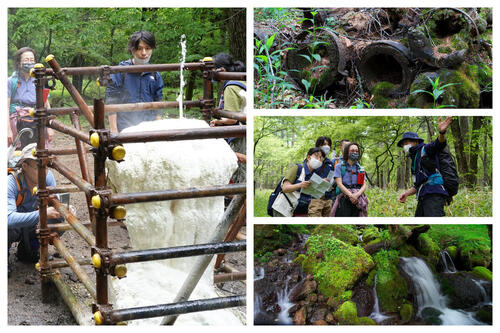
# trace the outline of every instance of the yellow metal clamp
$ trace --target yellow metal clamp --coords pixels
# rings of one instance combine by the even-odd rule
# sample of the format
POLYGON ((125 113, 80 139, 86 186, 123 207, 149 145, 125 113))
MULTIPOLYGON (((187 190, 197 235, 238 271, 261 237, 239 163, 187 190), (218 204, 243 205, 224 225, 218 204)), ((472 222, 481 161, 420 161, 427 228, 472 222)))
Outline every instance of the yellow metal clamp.
POLYGON ((101 206, 101 199, 99 195, 96 195, 91 198, 92 206, 95 208, 99 209, 101 206))
POLYGON ((95 133, 92 133, 90 137, 90 141, 91 145, 95 148, 98 148, 100 143, 100 141, 99 134, 94 132, 95 133))
POLYGON ((119 146, 114 147, 112 151, 112 158, 117 161, 119 161, 123 160, 126 154, 126 152, 123 146, 119 145, 119 146))
POLYGON ((100 255, 98 253, 94 253, 91 258, 93 266, 98 269, 101 268, 102 262, 100 255))

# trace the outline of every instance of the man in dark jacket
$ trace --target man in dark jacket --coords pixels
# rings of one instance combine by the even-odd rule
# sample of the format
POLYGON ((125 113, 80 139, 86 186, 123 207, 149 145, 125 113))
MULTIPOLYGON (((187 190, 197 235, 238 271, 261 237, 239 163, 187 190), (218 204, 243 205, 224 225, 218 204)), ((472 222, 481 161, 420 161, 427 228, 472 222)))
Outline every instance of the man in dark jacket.
MULTIPOLYGON (((141 73, 122 73, 110 74, 113 82, 106 88, 106 103, 111 104, 134 103, 162 101, 162 90, 164 86, 162 78, 159 72, 143 72, 141 73)), ((137 31, 132 34, 129 40, 128 50, 134 58, 122 62, 118 65, 122 66, 145 65, 149 63, 153 51, 156 47, 155 38, 153 34, 147 31, 137 31)), ((161 119, 162 110, 146 110, 142 111, 109 113, 110 132, 120 132, 125 128, 137 125, 144 121, 152 121, 161 119)))
POLYGON ((437 139, 429 144, 425 144, 423 139, 419 137, 417 133, 411 132, 404 133, 402 138, 397 145, 403 148, 406 154, 408 154, 412 161, 411 170, 414 185, 399 196, 398 201, 404 204, 408 196, 416 195, 418 202, 415 217, 425 216, 423 217, 440 217, 445 215, 444 210, 444 206, 449 195, 444 186, 441 178, 428 177, 435 173, 435 170, 428 170, 422 163, 422 159, 425 155, 429 160, 433 160, 447 145, 445 135, 448 128, 453 118, 449 117, 443 121, 440 119, 438 126, 439 135, 437 139))

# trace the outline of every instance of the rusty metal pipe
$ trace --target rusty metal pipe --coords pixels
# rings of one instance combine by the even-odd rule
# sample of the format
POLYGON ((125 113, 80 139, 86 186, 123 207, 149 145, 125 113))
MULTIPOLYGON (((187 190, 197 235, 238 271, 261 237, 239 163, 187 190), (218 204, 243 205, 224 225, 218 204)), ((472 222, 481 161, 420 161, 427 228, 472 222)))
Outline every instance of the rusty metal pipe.
POLYGON ((244 72, 215 72, 214 77, 215 80, 220 80, 218 81, 225 80, 246 80, 246 73, 244 72))
POLYGON ((213 111, 212 109, 212 114, 217 116, 232 119, 234 119, 244 123, 246 123, 246 114, 239 112, 234 112, 226 110, 218 109, 214 109, 213 111))
MULTIPOLYGON (((168 108, 178 108, 180 102, 174 102, 161 101, 157 102, 128 103, 124 104, 113 104, 105 105, 105 113, 114 112, 133 112, 139 110, 159 109, 168 108)), ((63 115, 67 115, 75 112, 79 112, 78 107, 62 107, 58 108, 52 108, 48 110, 49 114, 58 116, 63 115)), ((201 107, 203 102, 199 100, 197 101, 184 101, 183 104, 184 108, 201 107)), ((88 106, 89 110, 93 111, 93 106, 88 106)))
POLYGON ((203 255, 222 253, 244 251, 246 250, 246 241, 237 241, 235 242, 226 242, 207 244, 199 244, 166 248, 134 251, 113 254, 110 260, 111 264, 122 264, 148 261, 169 259, 203 255))
MULTIPOLYGON (((48 225, 49 230, 52 232, 61 232, 63 231, 74 230, 69 223, 56 223, 56 224, 52 224, 48 225)), ((111 220, 107 222, 107 223, 109 227, 120 226, 118 227, 123 227, 126 225, 121 221, 111 220)), ((92 228, 92 224, 89 222, 80 222, 87 228, 92 228)))
POLYGON ((90 144, 89 135, 89 134, 70 126, 68 126, 61 122, 55 119, 51 119, 48 124, 49 126, 50 127, 60 132, 67 134, 88 144, 90 144))
MULTIPOLYGON (((74 86, 69 80, 66 74, 66 71, 63 70, 53 56, 49 56, 46 60, 52 69, 55 76, 60 80, 63 85, 68 91, 75 102, 78 106, 81 112, 90 123, 93 128, 94 126, 94 121, 92 112, 88 108, 86 103, 78 91, 74 86)), ((125 66, 128 67, 134 67, 132 66, 125 66)))
POLYGON ((90 246, 94 246, 96 242, 95 241, 95 236, 77 219, 74 215, 70 213, 69 209, 56 198, 51 198, 50 201, 56 209, 61 215, 71 226, 90 246))
POLYGON ((107 314, 113 324, 114 323, 131 320, 150 318, 168 315, 177 315, 196 312, 215 310, 246 305, 246 295, 239 295, 237 296, 224 297, 189 301, 183 302, 141 307, 113 310, 107 314))
MULTIPOLYGON (((77 149, 75 148, 70 147, 66 147, 64 148, 50 148, 48 149, 49 155, 70 155, 77 154, 77 149)), ((84 153, 88 153, 90 152, 90 148, 85 146, 84 149, 84 153)))
POLYGON ((237 281, 246 280, 246 272, 236 272, 232 273, 227 273, 215 274, 213 278, 214 284, 216 284, 226 282, 237 281))
MULTIPOLYGON (((70 67, 60 68, 60 70, 52 69, 54 70, 47 69, 47 74, 52 75, 62 71, 67 76, 82 75, 89 75, 100 74, 106 67, 110 74, 121 73, 138 73, 160 71, 158 72, 167 71, 180 71, 181 66, 180 62, 175 64, 151 64, 145 65, 123 66, 110 66, 88 67, 70 67)), ((205 64, 201 62, 197 62, 193 63, 183 63, 183 70, 199 70, 203 69, 205 64)))
MULTIPOLYGON (((66 261, 62 260, 57 260, 59 261, 53 261, 49 263, 49 266, 53 269, 68 267, 69 267, 69 265, 66 261)), ((92 263, 91 259, 87 258, 83 258, 85 259, 77 259, 76 261, 79 265, 83 266, 87 266, 92 265, 92 263)))
POLYGON ((54 236, 52 240, 53 244, 62 256, 69 266, 77 276, 90 294, 92 298, 96 299, 96 291, 94 287, 94 283, 93 282, 84 270, 78 263, 65 246, 59 238, 58 236, 54 236))
POLYGON ((116 194, 111 194, 111 205, 128 204, 146 202, 162 201, 169 200, 188 199, 215 196, 221 196, 233 194, 242 194, 246 193, 246 184, 231 184, 229 185, 225 185, 206 187, 182 189, 183 190, 165 190, 149 192, 128 193, 116 194))
POLYGON ((181 129, 171 130, 129 133, 115 133, 111 134, 111 140, 118 143, 133 143, 142 142, 165 141, 198 140, 197 139, 225 138, 232 137, 242 137, 246 135, 246 126, 226 126, 222 127, 218 127, 198 129, 181 129))
POLYGON ((50 196, 50 194, 69 193, 80 192, 81 190, 77 186, 73 185, 59 185, 57 186, 49 186, 48 185, 47 190, 50 196))
POLYGON ((51 276, 52 281, 57 288, 65 303, 70 310, 74 318, 79 325, 91 325, 92 323, 90 318, 92 318, 92 313, 90 312, 88 307, 78 301, 78 298, 74 294, 69 286, 64 282, 60 273, 58 270, 55 270, 51 276))
POLYGON ((86 181, 81 177, 75 174, 68 168, 55 158, 50 161, 51 162, 50 166, 56 170, 64 176, 74 184, 80 189, 87 194, 90 194, 91 191, 94 190, 94 186, 88 182, 86 181))

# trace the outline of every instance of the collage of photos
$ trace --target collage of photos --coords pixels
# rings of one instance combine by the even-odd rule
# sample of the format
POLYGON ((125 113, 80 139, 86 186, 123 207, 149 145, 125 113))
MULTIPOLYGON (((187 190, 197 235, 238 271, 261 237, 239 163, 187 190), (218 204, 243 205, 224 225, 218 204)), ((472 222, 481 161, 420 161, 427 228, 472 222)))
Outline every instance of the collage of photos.
POLYGON ((286 326, 335 326, 339 329, 369 326, 494 326, 499 321, 493 307, 494 192, 497 149, 493 134, 498 122, 493 110, 493 7, 344 7, 293 7, 258 7, 253 0, 241 7, 184 5, 187 7, 108 5, 92 7, 35 7, 23 0, 15 7, 3 6, 5 43, 7 127, 7 176, 3 181, 7 249, 4 284, 7 301, 2 308, 6 328, 13 331, 25 326, 175 326, 213 326, 227 333, 236 326, 252 332, 265 326, 284 330, 286 326))

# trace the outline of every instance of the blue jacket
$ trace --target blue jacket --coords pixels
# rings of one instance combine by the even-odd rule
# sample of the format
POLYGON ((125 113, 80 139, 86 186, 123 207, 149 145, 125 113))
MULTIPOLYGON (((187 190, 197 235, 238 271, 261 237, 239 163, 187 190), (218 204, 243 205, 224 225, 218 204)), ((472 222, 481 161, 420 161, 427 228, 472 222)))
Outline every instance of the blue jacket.
POLYGON ((441 143, 438 139, 428 144, 422 143, 409 149, 412 162, 411 171, 414 178, 414 183, 413 187, 417 189, 417 199, 421 199, 428 194, 442 194, 448 197, 448 194, 443 185, 431 185, 426 183, 429 176, 436 172, 433 170, 426 170, 421 166, 422 152, 422 147, 424 150, 426 155, 430 158, 434 158, 439 152, 445 148, 447 144, 446 141, 441 143))
MULTIPOLYGON (((37 196, 32 195, 32 189, 28 189, 25 178, 24 178, 21 187, 21 191, 24 192, 24 199, 20 205, 16 207, 16 199, 19 192, 17 186, 16 181, 12 175, 8 175, 7 184, 7 210, 8 228, 31 228, 35 227, 39 220, 39 216, 37 196)), ((49 170, 46 177, 46 182, 47 186, 55 186, 56 184, 55 179, 51 171, 49 170)))
MULTIPOLYGON (((128 73, 125 75, 122 73, 111 74, 112 82, 106 89, 106 104, 113 104, 149 102, 162 101, 162 91, 164 84, 159 72, 145 72, 141 73, 128 73)), ((162 115, 162 110, 144 110, 146 111, 122 112, 117 112, 117 127, 120 132, 124 129, 128 127, 134 126, 144 121, 153 121, 157 115, 162 115)), ((131 60, 121 61, 119 66, 129 66, 133 65, 131 60)))
MULTIPOLYGON (((304 169, 305 173, 305 178, 303 181, 308 181, 312 176, 314 171, 309 171, 309 169, 307 165, 307 162, 306 161, 302 163, 301 167, 304 169)), ((309 202, 311 200, 312 196, 310 195, 304 194, 301 192, 299 199, 299 201, 309 202)), ((300 180, 298 179, 300 175, 300 172, 298 172, 297 177, 294 183, 292 184, 297 184, 301 182, 303 182, 300 180)))

